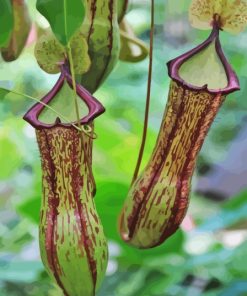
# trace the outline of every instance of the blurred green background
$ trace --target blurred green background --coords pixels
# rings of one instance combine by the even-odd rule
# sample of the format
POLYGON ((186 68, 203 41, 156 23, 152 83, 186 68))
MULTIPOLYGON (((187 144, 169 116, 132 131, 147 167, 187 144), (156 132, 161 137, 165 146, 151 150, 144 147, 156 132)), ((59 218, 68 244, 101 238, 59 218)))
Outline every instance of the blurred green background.
MULTIPOLYGON (((110 258, 105 282, 97 295, 102 296, 176 296, 219 295, 224 296, 247 295, 247 218, 247 191, 242 191, 223 202, 217 202, 214 198, 208 199, 194 193, 198 176, 203 173, 215 163, 222 161, 237 133, 246 123, 247 101, 245 97, 247 73, 247 32, 237 36, 231 36, 222 32, 221 40, 226 54, 240 78, 242 90, 229 96, 213 124, 199 157, 197 169, 193 181, 190 208, 182 228, 164 244, 157 248, 145 251, 136 250, 122 243, 117 232, 117 218, 126 195, 135 165, 141 138, 145 103, 148 60, 137 64, 119 63, 109 78, 95 95, 105 105, 107 112, 96 120, 96 131, 98 138, 94 144, 94 172, 97 184, 96 204, 109 242, 110 258)), ((25 98, 9 95, 7 100, 0 101, 0 296, 58 296, 62 294, 49 279, 43 268, 39 255, 38 234, 39 210, 41 198, 41 178, 40 159, 33 128, 22 120, 23 113, 34 103, 25 98)), ((165 106, 169 84, 169 80, 165 64, 169 60, 191 48, 205 39, 209 32, 201 32, 190 27, 187 16, 189 0, 155 0, 156 18, 153 85, 148 138, 143 164, 147 161, 153 149, 165 106)), ((34 44, 29 44, 16 62, 6 63, 0 60, 0 84, 40 98, 50 89, 57 79, 57 75, 46 75, 38 66, 33 55, 34 44)), ((136 0, 131 3, 127 17, 140 38, 148 42, 150 10, 149 1, 136 0)), ((33 18, 43 26, 44 22, 34 9, 35 1, 28 1, 30 12, 33 18)))

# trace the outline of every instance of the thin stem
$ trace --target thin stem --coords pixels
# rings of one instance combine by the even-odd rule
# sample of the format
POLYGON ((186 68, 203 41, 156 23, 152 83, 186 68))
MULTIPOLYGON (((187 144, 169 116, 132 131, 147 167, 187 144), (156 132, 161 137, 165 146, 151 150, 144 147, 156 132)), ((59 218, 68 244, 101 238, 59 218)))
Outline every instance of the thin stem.
MULTIPOLYGON (((77 99, 76 82, 75 77, 74 66, 70 42, 69 42, 67 47, 68 49, 68 53, 70 69, 72 79, 72 83, 74 94, 75 107, 77 119, 77 123, 79 128, 80 128, 81 148, 85 153, 85 160, 88 166, 88 169, 91 176, 92 184, 93 188, 95 188, 95 183, 92 170, 92 166, 90 164, 87 153, 86 153, 83 135, 83 130, 80 123, 79 108, 77 99)), ((81 156, 81 160, 82 159, 84 155, 82 152, 81 156)), ((83 162, 84 161, 81 161, 81 165, 83 162)))
MULTIPOLYGON (((77 98, 76 83, 75 79, 74 64, 70 42, 71 41, 68 41, 67 50, 68 51, 69 65, 72 79, 72 83, 74 95, 74 99, 76 114, 78 127, 82 132, 80 121, 79 108, 77 98)), ((68 37, 67 24, 67 0, 65 0, 63 1, 64 9, 64 26, 66 38, 68 37)))
POLYGON ((38 99, 33 97, 26 94, 23 94, 17 91, 11 90, 7 90, 10 92, 17 95, 26 97, 39 103, 49 109, 56 114, 66 122, 69 123, 78 130, 81 131, 81 129, 79 128, 69 120, 57 111, 45 103, 38 99))
POLYGON ((51 107, 47 104, 36 98, 29 95, 18 92, 18 91, 4 89, 7 91, 14 94, 24 97, 28 98, 38 103, 39 103, 49 109, 57 115, 67 123, 71 124, 74 128, 81 132, 82 131, 88 136, 93 139, 94 139, 97 137, 93 134, 92 136, 92 130, 90 127, 89 130, 86 130, 82 128, 78 128, 78 126, 74 124, 68 119, 60 113, 51 107))
POLYGON ((68 37, 67 22, 67 0, 63 0, 64 16, 64 30, 66 38, 67 43, 69 43, 68 37))
POLYGON ((150 37, 150 44, 149 65, 148 79, 147 88, 147 94, 145 111, 144 124, 142 138, 142 140, 140 148, 137 162, 135 170, 133 176, 131 185, 132 184, 134 183, 138 176, 142 160, 145 146, 146 142, 147 133, 148 125, 148 121, 150 105, 151 91, 152 76, 153 62, 153 49, 154 29, 154 0, 151 0, 151 16, 150 37))
POLYGON ((80 130, 82 131, 80 122, 79 107, 77 99, 76 83, 75 79, 74 64, 72 56, 71 46, 69 41, 67 48, 68 48, 68 53, 70 69, 72 79, 72 83, 74 95, 74 99, 76 115, 77 119, 77 124, 80 130))

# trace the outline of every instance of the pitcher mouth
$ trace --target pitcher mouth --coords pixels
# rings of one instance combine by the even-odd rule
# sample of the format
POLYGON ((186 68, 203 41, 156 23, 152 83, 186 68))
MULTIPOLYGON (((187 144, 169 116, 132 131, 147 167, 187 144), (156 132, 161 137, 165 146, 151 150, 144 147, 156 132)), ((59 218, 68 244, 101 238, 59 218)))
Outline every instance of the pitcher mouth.
MULTIPOLYGON (((228 62, 223 52, 220 41, 219 37, 219 33, 220 29, 218 23, 215 22, 211 33, 207 40, 198 46, 184 54, 172 60, 167 63, 168 70, 168 74, 170 78, 177 82, 181 85, 186 87, 192 90, 205 91, 213 94, 217 94, 219 93, 224 94, 228 94, 235 91, 240 89, 239 81, 237 76, 231 66, 228 62), (207 84, 200 86, 195 85, 190 83, 181 77, 179 72, 181 68, 189 59, 194 58, 197 54, 201 53, 209 46, 213 44, 215 42, 215 47, 216 53, 219 59, 222 64, 226 77, 227 81, 227 86, 220 88, 212 88, 207 84)), ((211 75, 215 74, 212 71, 211 75)), ((198 76, 200 73, 198 70, 198 76)))
MULTIPOLYGON (((104 113, 105 109, 101 103, 89 92, 85 89, 82 85, 76 84, 76 91, 77 95, 86 105, 88 109, 88 114, 80 119, 80 124, 82 125, 87 124, 93 121, 97 117, 104 113)), ((39 117, 42 112, 46 107, 44 104, 37 103, 32 107, 30 108, 28 112, 24 115, 23 119, 31 124, 34 128, 38 129, 58 127, 65 127, 69 128, 78 123, 76 120, 70 123, 61 122, 61 118, 57 117, 54 123, 46 123, 40 120, 39 117)), ((73 88, 72 79, 68 69, 65 65, 61 69, 61 74, 58 80, 50 92, 41 99, 41 102, 47 105, 49 105, 64 85, 66 82, 72 90, 73 88)), ((73 100, 73 98, 70 99, 73 100)))

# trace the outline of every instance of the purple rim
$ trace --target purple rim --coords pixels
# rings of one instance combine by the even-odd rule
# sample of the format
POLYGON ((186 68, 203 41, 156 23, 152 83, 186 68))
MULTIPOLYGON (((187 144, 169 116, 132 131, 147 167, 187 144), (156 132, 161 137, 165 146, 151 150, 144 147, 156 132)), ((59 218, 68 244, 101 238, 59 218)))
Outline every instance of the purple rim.
POLYGON ((168 70, 168 74, 172 79, 186 87, 193 90, 205 90, 213 94, 219 94, 217 93, 227 94, 240 89, 239 81, 237 76, 231 66, 228 62, 224 54, 220 43, 219 34, 219 29, 217 24, 215 24, 211 33, 207 40, 195 48, 184 54, 172 60, 167 63, 168 70), (225 88, 219 89, 209 89, 207 84, 201 87, 194 86, 188 83, 182 79, 179 75, 179 70, 182 64, 190 58, 204 49, 214 41, 215 40, 216 51, 224 67, 227 76, 228 84, 225 88))
MULTIPOLYGON (((78 95, 86 104, 89 109, 89 114, 79 120, 81 124, 86 124, 90 122, 100 115, 106 111, 102 104, 85 89, 85 88, 78 84, 76 84, 76 91, 78 95)), ((59 118, 52 124, 47 124, 39 121, 38 117, 45 107, 45 106, 39 103, 37 103, 24 115, 23 119, 31 124, 34 128, 38 129, 47 128, 51 128, 60 126, 63 127, 72 127, 72 124, 77 124, 77 122, 67 123, 62 123, 59 118)), ((50 101, 51 102, 54 97, 63 86, 65 81, 67 81, 71 88, 72 86, 72 79, 67 69, 63 66, 60 77, 50 92, 40 100, 44 103, 48 105, 50 101)))

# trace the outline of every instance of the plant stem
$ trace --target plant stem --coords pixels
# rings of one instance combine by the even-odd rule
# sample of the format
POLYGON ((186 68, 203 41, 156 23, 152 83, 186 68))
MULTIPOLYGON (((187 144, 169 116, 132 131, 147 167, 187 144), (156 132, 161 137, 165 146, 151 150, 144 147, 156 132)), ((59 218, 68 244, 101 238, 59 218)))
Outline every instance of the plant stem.
POLYGON ((84 131, 82 132, 93 139, 94 139, 97 137, 93 134, 92 136, 92 131, 91 127, 88 131, 83 129, 72 123, 70 122, 72 121, 68 119, 60 113, 53 108, 51 107, 47 104, 36 98, 26 94, 21 93, 17 91, 11 90, 7 90, 6 88, 6 92, 7 91, 14 94, 24 97, 28 98, 38 103, 39 103, 49 109, 56 114, 67 123, 71 124, 72 126, 79 131, 84 131))
POLYGON ((72 122, 57 111, 45 103, 38 99, 33 97, 26 94, 21 93, 17 91, 11 90, 7 90, 10 92, 17 95, 21 96, 26 97, 39 103, 49 109, 56 114, 61 118, 68 123, 69 123, 78 130, 80 131, 82 130, 75 125, 76 124, 70 123, 72 122))
POLYGON ((77 119, 77 124, 80 130, 82 131, 80 121, 79 108, 77 98, 76 83, 75 79, 74 64, 72 54, 70 43, 69 41, 67 48, 68 48, 68 51, 69 63, 72 80, 72 83, 74 95, 74 99, 76 115, 77 119))
MULTIPOLYGON (((82 151, 85 151, 85 160, 87 164, 91 175, 93 187, 95 187, 95 184, 93 175, 92 168, 89 161, 88 156, 85 150, 84 140, 83 135, 83 128, 82 128, 80 123, 79 108, 77 99, 76 82, 75 77, 74 66, 70 42, 69 42, 67 47, 68 49, 68 53, 70 70, 72 79, 72 83, 74 94, 75 107, 77 119, 78 128, 80 129, 81 147, 82 151)), ((84 154, 82 152, 81 157, 82 159, 84 155, 84 154)), ((83 162, 84 161, 81 161, 81 165, 83 162)))
POLYGON ((154 0, 151 0, 151 16, 150 37, 150 44, 149 65, 148 79, 147 88, 147 94, 145 111, 144 124, 142 138, 142 140, 140 148, 137 162, 135 170, 133 176, 131 185, 132 184, 134 183, 138 176, 142 160, 145 146, 146 142, 147 133, 148 125, 148 121, 150 105, 151 91, 152 76, 153 62, 153 49, 154 29, 154 0))
MULTIPOLYGON (((67 51, 69 62, 70 71, 72 79, 72 83, 74 95, 75 111, 76 111, 77 123, 78 127, 82 134, 82 130, 80 122, 79 108, 77 98, 76 83, 75 78, 74 65, 71 47, 70 42, 68 39, 67 50, 67 51)), ((64 24, 65 33, 66 37, 68 37, 67 26, 67 13, 66 15, 67 9, 67 0, 63 0, 64 12, 64 19, 65 23, 64 24)))
MULTIPOLYGON (((70 42, 68 39, 67 50, 67 51, 69 62, 70 71, 72 79, 72 83, 74 95, 75 111, 76 111, 77 123, 78 127, 81 131, 82 132, 80 121, 79 108, 77 100, 76 82, 75 79, 74 65, 71 47, 70 42)), ((65 15, 64 21, 65 21, 64 25, 65 33, 66 37, 68 37, 67 26, 67 13, 66 15, 67 9, 67 0, 65 0, 63 1, 64 9, 64 17, 65 15)))

